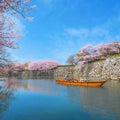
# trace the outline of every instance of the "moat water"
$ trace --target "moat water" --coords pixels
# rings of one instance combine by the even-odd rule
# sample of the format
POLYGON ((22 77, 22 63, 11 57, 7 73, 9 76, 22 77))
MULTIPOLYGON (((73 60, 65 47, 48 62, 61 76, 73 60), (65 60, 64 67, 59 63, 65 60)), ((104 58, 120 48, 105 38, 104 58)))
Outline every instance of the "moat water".
POLYGON ((57 85, 54 79, 48 80, 50 79, 38 79, 34 80, 30 79, 26 80, 20 79, 18 80, 14 78, 10 80, 7 80, 3 83, 6 87, 0 92, 0 120, 120 120, 120 82, 112 81, 110 81, 104 84, 103 87, 97 88, 91 87, 69 86, 61 85, 57 85))

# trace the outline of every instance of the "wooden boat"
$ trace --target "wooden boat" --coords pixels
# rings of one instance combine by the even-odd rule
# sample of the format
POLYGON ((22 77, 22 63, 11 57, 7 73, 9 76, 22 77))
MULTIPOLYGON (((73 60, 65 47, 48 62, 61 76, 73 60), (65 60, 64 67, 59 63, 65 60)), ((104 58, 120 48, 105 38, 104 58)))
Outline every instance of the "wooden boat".
POLYGON ((87 81, 81 81, 74 79, 70 79, 66 80, 62 78, 63 79, 60 79, 56 80, 56 83, 59 84, 68 85, 81 86, 87 86, 96 87, 100 87, 108 80, 103 80, 95 81, 91 80, 87 81))

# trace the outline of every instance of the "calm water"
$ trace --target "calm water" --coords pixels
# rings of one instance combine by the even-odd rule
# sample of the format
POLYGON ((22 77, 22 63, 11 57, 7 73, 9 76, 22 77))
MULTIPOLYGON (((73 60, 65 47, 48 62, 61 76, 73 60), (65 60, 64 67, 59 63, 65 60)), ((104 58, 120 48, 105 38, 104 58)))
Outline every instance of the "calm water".
POLYGON ((55 80, 49 80, 45 79, 37 80, 23 80, 11 79, 11 81, 6 81, 5 85, 10 89, 5 88, 4 93, 2 97, 0 97, 0 120, 120 120, 120 82, 106 82, 102 88, 82 87, 58 85, 55 82, 55 80))

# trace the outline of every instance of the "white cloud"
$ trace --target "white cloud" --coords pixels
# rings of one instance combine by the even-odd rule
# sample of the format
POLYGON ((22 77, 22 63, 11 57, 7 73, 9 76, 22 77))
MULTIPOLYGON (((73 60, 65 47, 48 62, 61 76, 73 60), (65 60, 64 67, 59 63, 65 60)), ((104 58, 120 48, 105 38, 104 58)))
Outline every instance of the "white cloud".
POLYGON ((102 42, 103 43, 116 41, 120 41, 120 15, 117 16, 117 17, 110 19, 109 18, 107 22, 102 25, 94 26, 91 28, 68 28, 65 30, 68 35, 71 35, 69 36, 76 38, 74 39, 78 39, 81 42, 86 41, 86 43, 92 42, 93 44, 97 44, 98 42, 98 44, 102 42))
POLYGON ((77 37, 75 38, 77 39, 81 42, 85 42, 85 40, 87 44, 88 42, 88 44, 92 42, 94 44, 98 43, 99 44, 100 42, 104 42, 102 43, 106 42, 110 42, 120 39, 120 35, 119 34, 115 35, 113 35, 110 33, 112 32, 104 28, 99 27, 95 27, 91 29, 85 28, 84 29, 82 28, 80 29, 70 28, 66 30, 68 34, 69 35, 73 37, 77 37))
POLYGON ((54 58, 64 63, 70 55, 75 54, 80 50, 80 48, 88 44, 92 44, 94 45, 98 44, 111 42, 116 41, 120 41, 120 17, 118 17, 111 20, 109 20, 104 24, 99 26, 95 26, 92 28, 67 28, 63 31, 65 32, 60 34, 62 35, 56 36, 58 35, 52 35, 52 40, 53 38, 56 42, 56 47, 54 52, 53 53, 54 58))

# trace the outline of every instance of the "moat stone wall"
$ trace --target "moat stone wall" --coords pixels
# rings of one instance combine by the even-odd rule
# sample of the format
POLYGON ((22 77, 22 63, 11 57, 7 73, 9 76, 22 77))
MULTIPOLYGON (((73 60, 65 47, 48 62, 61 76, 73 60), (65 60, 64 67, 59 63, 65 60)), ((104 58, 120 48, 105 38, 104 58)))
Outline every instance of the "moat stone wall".
POLYGON ((54 78, 54 70, 42 71, 35 70, 31 71, 27 70, 22 70, 24 71, 16 71, 9 73, 9 77, 13 77, 14 76, 15 77, 28 79, 27 78, 31 79, 29 78, 34 79, 38 79, 36 78, 40 79, 44 79, 47 78, 45 79, 54 78))
POLYGON ((76 66, 72 65, 61 65, 57 67, 56 68, 54 71, 54 78, 56 79, 60 78, 64 78, 65 74, 68 74, 69 72, 71 79, 74 75, 73 76, 74 72, 74 67, 76 66))
POLYGON ((84 67, 80 67, 75 69, 74 72, 74 78, 79 79, 85 78, 92 79, 107 79, 120 80, 120 57, 115 57, 117 58, 109 58, 104 61, 93 62, 85 64, 84 67))
POLYGON ((70 74, 70 78, 74 78, 79 80, 82 79, 87 79, 96 80, 103 79, 116 80, 120 80, 120 57, 115 57, 117 58, 109 58, 104 61, 97 61, 85 64, 84 66, 77 67, 77 68, 73 65, 61 65, 51 70, 47 71, 30 71, 26 70, 22 71, 15 71, 10 73, 9 76, 13 76, 21 78, 36 78, 34 79, 38 78, 40 79, 44 78, 42 79, 49 78, 47 79, 52 78, 56 79, 60 78, 64 78, 65 74, 71 73, 70 74))
POLYGON ((9 77, 14 76, 14 77, 23 78, 40 78, 38 79, 44 78, 42 79, 49 78, 54 78, 55 79, 62 78, 66 75, 64 74, 70 73, 72 78, 73 74, 74 74, 74 67, 76 66, 72 65, 59 65, 59 66, 51 70, 43 71, 34 70, 34 71, 25 70, 21 71, 13 71, 9 73, 9 77))

